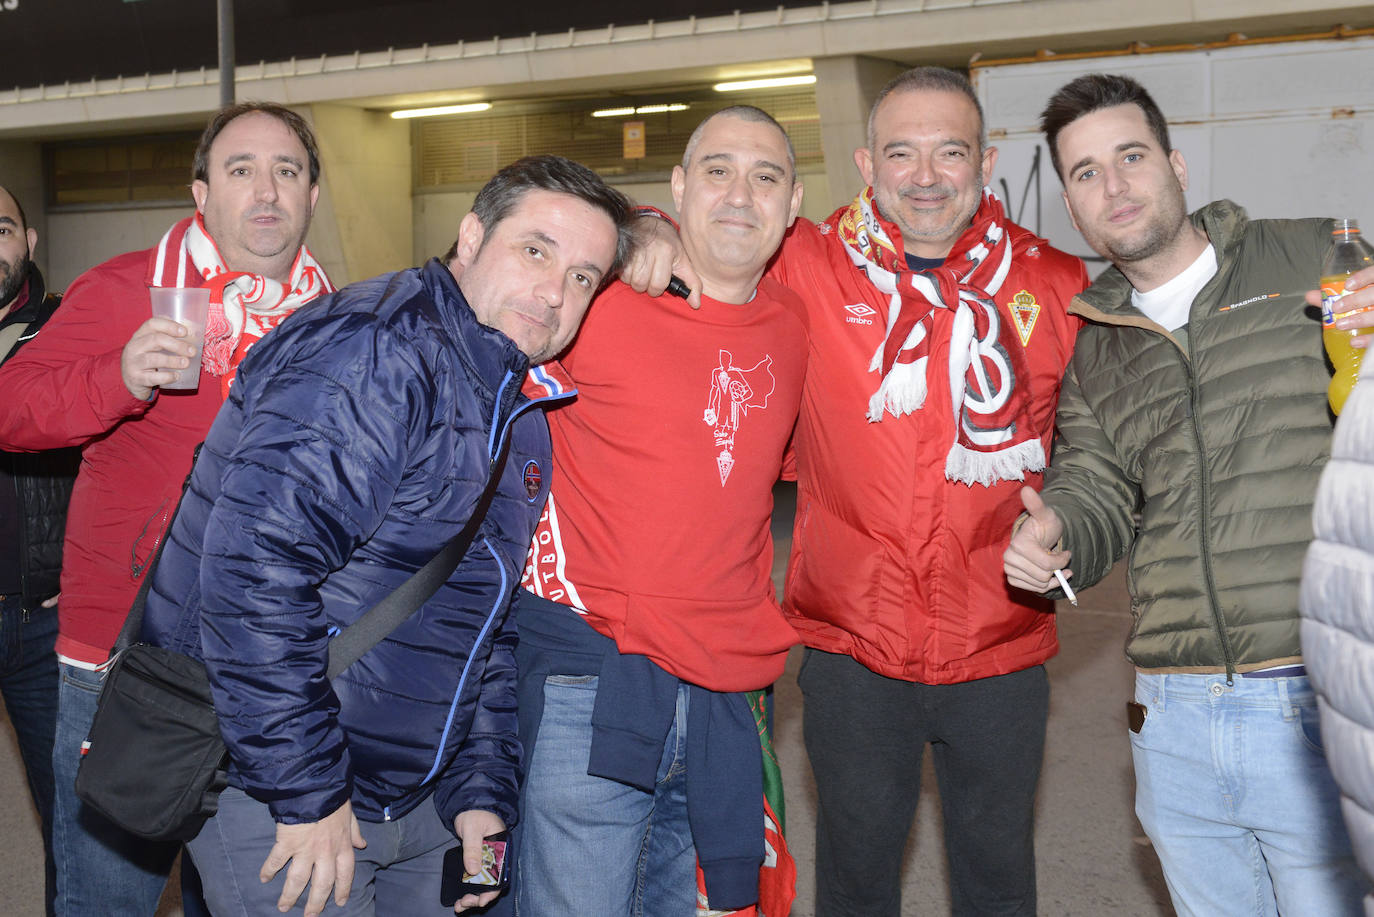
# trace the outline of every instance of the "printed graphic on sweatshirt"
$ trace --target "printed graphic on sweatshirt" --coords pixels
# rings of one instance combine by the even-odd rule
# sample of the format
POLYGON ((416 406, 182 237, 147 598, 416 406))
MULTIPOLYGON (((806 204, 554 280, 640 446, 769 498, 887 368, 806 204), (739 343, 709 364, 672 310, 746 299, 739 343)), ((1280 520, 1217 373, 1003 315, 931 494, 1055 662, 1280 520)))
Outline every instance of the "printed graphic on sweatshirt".
POLYGON ((566 554, 560 529, 559 518, 554 497, 550 492, 545 509, 538 522, 530 549, 521 583, 522 587, 540 597, 570 606, 581 615, 586 613, 577 589, 566 574, 566 554))
POLYGON ((720 450, 715 459, 722 486, 724 486, 735 464, 736 438, 743 422, 751 410, 764 410, 775 387, 775 379, 771 371, 772 358, 769 354, 749 368, 735 366, 733 355, 723 348, 719 353, 719 364, 712 372, 706 407, 703 416, 704 423, 711 427, 715 445, 720 450))

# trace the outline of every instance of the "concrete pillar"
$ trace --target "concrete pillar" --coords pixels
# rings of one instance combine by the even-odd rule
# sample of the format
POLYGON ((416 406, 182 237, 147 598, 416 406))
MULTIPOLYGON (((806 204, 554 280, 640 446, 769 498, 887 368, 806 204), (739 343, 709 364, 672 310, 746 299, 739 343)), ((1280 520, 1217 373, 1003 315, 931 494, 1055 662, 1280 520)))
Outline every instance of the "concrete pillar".
POLYGON ((17 199, 24 210, 27 221, 39 234, 39 245, 34 260, 46 278, 51 241, 47 234, 46 193, 40 144, 36 142, 14 141, 0 142, 0 186, 4 187, 17 199))
POLYGON ((310 119, 319 143, 322 163, 321 191, 308 243, 337 286, 383 273, 413 266, 413 235, 410 124, 382 114, 344 105, 316 104, 301 112, 310 119))
POLYGON ((866 143, 867 116, 873 100, 885 84, 908 68, 904 64, 863 56, 813 58, 813 69, 817 77, 816 96, 829 197, 827 212, 851 201, 862 184, 853 160, 853 151, 866 143))

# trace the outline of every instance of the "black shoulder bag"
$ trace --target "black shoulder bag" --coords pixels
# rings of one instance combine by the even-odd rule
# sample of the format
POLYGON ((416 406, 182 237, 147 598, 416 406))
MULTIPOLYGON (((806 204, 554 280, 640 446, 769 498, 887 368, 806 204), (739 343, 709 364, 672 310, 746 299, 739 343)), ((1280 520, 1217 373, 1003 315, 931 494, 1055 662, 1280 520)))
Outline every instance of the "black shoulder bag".
MULTIPOLYGON (((180 653, 139 642, 146 599, 158 558, 153 559, 115 646, 80 763, 75 788, 79 798, 106 818, 135 835, 154 840, 191 840, 217 809, 218 796, 227 784, 228 755, 220 734, 204 663, 180 653)), ((436 556, 359 619, 330 640, 327 676, 332 680, 422 606, 455 571, 486 514, 500 476, 498 461, 491 464, 487 485, 465 527, 436 556)), ((163 544, 172 532, 169 522, 163 544)))

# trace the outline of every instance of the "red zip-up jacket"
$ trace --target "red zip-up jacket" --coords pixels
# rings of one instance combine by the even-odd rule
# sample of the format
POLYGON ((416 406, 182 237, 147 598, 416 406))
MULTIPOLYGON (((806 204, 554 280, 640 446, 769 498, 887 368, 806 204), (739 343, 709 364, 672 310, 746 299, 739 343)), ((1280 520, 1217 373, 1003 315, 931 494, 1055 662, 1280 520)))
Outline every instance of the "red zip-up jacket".
MULTIPOLYGON (((924 407, 910 415, 869 423, 866 406, 881 379, 867 367, 884 336, 888 300, 851 261, 838 237, 799 219, 785 241, 773 273, 807 302, 812 346, 796 438, 798 508, 786 585, 785 612, 806 646, 848 655, 883 676, 930 684, 956 683, 1023 670, 1053 656, 1058 646, 1052 603, 1006 586, 1001 558, 1022 505, 1018 493, 1023 483, 1039 488, 1040 474, 987 487, 951 482, 944 477, 945 457, 956 436, 951 406, 933 390, 924 407)), ((1080 322, 1066 313, 1071 298, 1088 285, 1083 263, 1008 222, 1014 262, 995 299, 1026 349, 1033 422, 1049 456, 1060 384, 1080 322)), ((935 310, 931 357, 933 367, 947 367, 950 311, 935 310)))
MULTIPOLYGON (((123 347, 151 313, 147 279, 151 250, 123 254, 84 273, 68 288, 62 307, 34 340, 0 369, 0 450, 31 451, 82 445, 82 462, 69 505, 56 652, 80 662, 105 662, 178 499, 195 448, 209 428, 223 400, 218 381, 204 376, 196 392, 162 392, 145 402, 133 397, 123 383, 119 364, 123 347)), ((185 283, 200 286, 200 276, 192 271, 185 283)))

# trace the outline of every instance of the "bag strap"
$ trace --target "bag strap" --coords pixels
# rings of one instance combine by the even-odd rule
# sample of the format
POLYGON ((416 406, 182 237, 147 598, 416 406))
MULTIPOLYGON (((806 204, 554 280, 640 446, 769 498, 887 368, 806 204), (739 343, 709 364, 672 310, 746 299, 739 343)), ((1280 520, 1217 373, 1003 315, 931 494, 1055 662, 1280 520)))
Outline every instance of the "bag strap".
MULTIPOLYGON (((458 567, 488 511, 501 475, 508 440, 489 466, 486 485, 464 528, 421 568, 352 624, 343 629, 329 641, 327 676, 331 680, 382 640, 434 595, 458 567)), ((170 537, 176 515, 174 511, 156 551, 148 566, 129 613, 112 650, 112 657, 139 641, 148 592, 164 546, 170 537)), ((191 478, 189 473, 181 491, 183 499, 191 478)), ((200 446, 196 446, 195 456, 199 456, 200 446)))
POLYGON ((328 648, 329 660, 326 676, 331 680, 382 640, 434 595, 457 569, 485 517, 501 475, 500 460, 505 455, 503 450, 490 466, 486 486, 464 528, 439 551, 434 557, 376 605, 331 639, 328 648))

